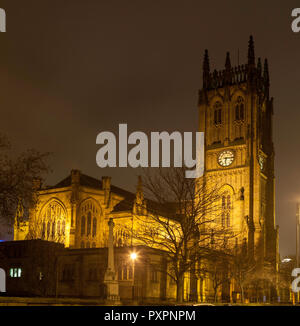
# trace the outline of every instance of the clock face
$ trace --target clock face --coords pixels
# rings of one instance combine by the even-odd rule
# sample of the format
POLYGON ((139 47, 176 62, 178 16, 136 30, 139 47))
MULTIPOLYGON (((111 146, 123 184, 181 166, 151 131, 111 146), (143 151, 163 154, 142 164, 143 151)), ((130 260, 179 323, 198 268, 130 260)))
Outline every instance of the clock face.
POLYGON ((221 152, 218 157, 218 162, 221 166, 225 167, 229 166, 233 163, 234 159, 234 152, 230 150, 226 150, 222 152, 221 152))

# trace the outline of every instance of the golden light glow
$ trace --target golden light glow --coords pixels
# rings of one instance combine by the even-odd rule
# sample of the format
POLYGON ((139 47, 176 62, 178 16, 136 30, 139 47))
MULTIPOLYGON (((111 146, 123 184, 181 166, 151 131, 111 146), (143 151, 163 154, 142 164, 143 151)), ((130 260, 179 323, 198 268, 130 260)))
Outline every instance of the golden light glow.
POLYGON ((137 258, 137 254, 134 252, 130 254, 130 256, 131 260, 135 261, 137 258))

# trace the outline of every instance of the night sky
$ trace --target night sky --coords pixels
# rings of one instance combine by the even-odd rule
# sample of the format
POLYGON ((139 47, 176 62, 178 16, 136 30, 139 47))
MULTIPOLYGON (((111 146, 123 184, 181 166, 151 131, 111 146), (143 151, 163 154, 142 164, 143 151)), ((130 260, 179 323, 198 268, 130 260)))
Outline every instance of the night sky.
POLYGON ((119 123, 127 123, 130 131, 196 131, 198 123, 197 96, 198 90, 202 85, 202 61, 204 50, 208 48, 212 68, 223 69, 226 51, 230 51, 233 66, 239 62, 245 64, 249 34, 254 36, 256 55, 269 58, 271 81, 271 95, 275 98, 274 135, 276 158, 276 221, 280 228, 280 251, 282 255, 293 253, 295 246, 295 223, 296 203, 300 198, 300 104, 300 33, 296 34, 291 31, 291 10, 300 6, 298 1, 252 1, 130 0, 6 0, 0 2, 7 14, 7 33, 0 33, 0 95, 1 111, 0 130, 8 135, 18 151, 33 147, 43 151, 54 152, 51 163, 54 172, 47 179, 47 184, 54 184, 69 174, 71 169, 75 168, 100 179, 102 175, 110 175, 114 184, 130 190, 135 189, 137 171, 133 169, 110 169, 102 170, 96 166, 96 135, 102 131, 117 131, 119 123))

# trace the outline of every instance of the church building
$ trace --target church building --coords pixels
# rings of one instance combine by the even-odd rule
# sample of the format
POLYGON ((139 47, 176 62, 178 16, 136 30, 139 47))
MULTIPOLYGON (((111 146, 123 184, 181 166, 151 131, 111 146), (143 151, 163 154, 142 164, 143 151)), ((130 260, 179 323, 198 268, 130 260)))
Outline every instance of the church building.
MULTIPOLYGON (((223 227, 233 230, 236 236, 231 242, 233 246, 245 246, 249 256, 261 261, 262 267, 277 271, 278 267, 278 228, 275 224, 275 199, 274 148, 272 136, 273 100, 269 94, 270 81, 267 58, 262 65, 260 57, 256 60, 253 40, 250 36, 248 48, 248 59, 245 65, 232 66, 229 53, 226 54, 225 69, 211 71, 208 52, 205 51, 203 66, 203 86, 199 92, 199 130, 205 134, 205 170, 203 178, 207 183, 218 184, 222 193, 220 221, 223 227)), ((108 220, 114 219, 114 248, 129 248, 136 245, 127 230, 129 226, 134 224, 134 218, 141 206, 147 208, 147 201, 144 197, 141 179, 139 179, 136 194, 112 185, 110 177, 104 177, 100 180, 86 175, 77 170, 72 170, 70 175, 52 187, 43 187, 38 180, 34 185, 38 203, 30 210, 28 222, 21 221, 20 216, 16 217, 14 240, 24 240, 39 239, 63 244, 69 251, 65 252, 63 261, 73 261, 79 249, 87 256, 90 249, 108 248, 108 220)), ((156 294, 149 294, 150 297, 174 299, 176 291, 171 280, 161 274, 158 278, 149 264, 149 279, 158 284, 156 294)), ((189 300, 190 291, 194 290, 198 301, 204 301, 213 296, 211 281, 208 276, 206 284, 199 280, 193 286, 189 275, 185 283, 185 300, 189 300)), ((156 264, 161 264, 163 255, 158 251, 152 254, 156 264)), ((124 277, 120 263, 116 261, 116 268, 120 270, 118 276, 120 280, 124 277)), ((63 295, 68 295, 68 288, 65 286, 63 295)), ((97 292, 91 290, 97 297, 97 292)), ((101 255, 106 257, 102 251, 101 255)))

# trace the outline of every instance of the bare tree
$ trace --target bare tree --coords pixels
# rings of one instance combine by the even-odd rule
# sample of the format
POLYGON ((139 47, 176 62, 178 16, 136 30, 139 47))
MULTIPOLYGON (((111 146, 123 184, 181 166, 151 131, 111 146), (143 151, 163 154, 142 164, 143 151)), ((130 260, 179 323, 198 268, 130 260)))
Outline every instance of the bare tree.
POLYGON ((167 273, 177 284, 177 302, 183 301, 183 291, 184 277, 187 272, 201 268, 199 263, 202 258, 211 256, 214 251, 224 247, 224 239, 227 240, 233 236, 231 231, 227 229, 220 219, 221 195, 217 185, 207 182, 207 179, 189 179, 185 177, 185 170, 181 168, 176 168, 162 169, 156 169, 156 174, 149 171, 145 171, 143 177, 143 184, 146 195, 152 200, 140 201, 140 206, 139 213, 135 215, 135 221, 134 226, 131 230, 132 236, 137 242, 155 248, 164 249, 169 267, 167 273))
POLYGON ((230 257, 226 254, 223 252, 217 251, 219 252, 214 252, 214 254, 210 256, 209 267, 207 271, 210 275, 212 281, 212 285, 214 293, 214 303, 218 302, 218 294, 221 287, 229 282, 229 273, 230 257))
POLYGON ((50 153, 41 153, 33 149, 28 150, 18 156, 15 155, 8 140, 4 135, 0 135, 0 219, 3 223, 11 225, 13 224, 14 218, 19 203, 24 208, 25 215, 31 205, 33 205, 34 198, 33 194, 34 190, 33 184, 35 179, 42 179, 43 176, 50 171, 46 161, 50 153))

